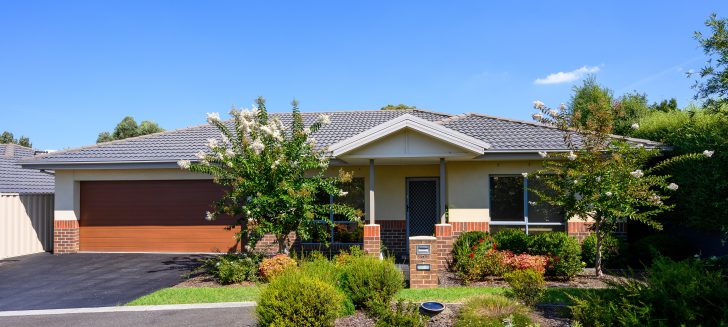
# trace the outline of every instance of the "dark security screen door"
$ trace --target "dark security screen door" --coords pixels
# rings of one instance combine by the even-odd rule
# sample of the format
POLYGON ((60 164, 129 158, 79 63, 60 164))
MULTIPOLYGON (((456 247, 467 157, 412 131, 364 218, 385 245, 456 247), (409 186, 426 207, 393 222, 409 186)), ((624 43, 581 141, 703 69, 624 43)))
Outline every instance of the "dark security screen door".
POLYGON ((434 236, 435 226, 438 220, 438 182, 437 178, 412 178, 407 180, 407 202, 408 236, 434 236))

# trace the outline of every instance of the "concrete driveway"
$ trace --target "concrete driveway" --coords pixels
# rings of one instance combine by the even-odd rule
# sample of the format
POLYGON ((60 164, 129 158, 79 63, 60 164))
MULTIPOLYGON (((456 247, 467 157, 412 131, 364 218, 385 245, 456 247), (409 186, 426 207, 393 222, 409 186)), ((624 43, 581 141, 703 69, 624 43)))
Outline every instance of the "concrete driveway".
POLYGON ((167 254, 91 253, 68 254, 55 256, 48 253, 37 254, 0 260, 0 311, 15 310, 49 309, 112 306, 120 305, 159 289, 174 285, 182 280, 181 275, 191 270, 196 264, 196 259, 205 256, 201 255, 167 254))

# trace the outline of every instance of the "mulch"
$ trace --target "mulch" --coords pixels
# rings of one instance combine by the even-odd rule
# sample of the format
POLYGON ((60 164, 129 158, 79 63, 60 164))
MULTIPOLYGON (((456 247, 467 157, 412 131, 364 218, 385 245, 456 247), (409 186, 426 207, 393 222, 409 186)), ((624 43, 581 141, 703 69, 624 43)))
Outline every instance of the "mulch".
MULTIPOLYGON (((599 278, 595 276, 593 269, 585 269, 572 279, 567 281, 552 279, 546 279, 546 286, 550 288, 608 288, 607 281, 616 281, 623 278, 615 274, 611 274, 605 273, 603 277, 599 278)), ((451 287, 466 286, 463 280, 458 277, 453 272, 447 271, 440 274, 440 287, 451 287)), ((508 285, 502 277, 492 277, 485 280, 472 282, 467 285, 469 287, 508 287, 508 285)))

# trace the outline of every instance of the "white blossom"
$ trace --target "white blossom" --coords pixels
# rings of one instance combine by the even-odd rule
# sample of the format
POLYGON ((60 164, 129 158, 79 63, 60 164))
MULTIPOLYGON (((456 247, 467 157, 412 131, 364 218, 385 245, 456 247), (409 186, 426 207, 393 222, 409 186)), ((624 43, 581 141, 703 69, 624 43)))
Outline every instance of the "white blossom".
POLYGON ((207 146, 211 149, 215 148, 219 145, 219 141, 217 139, 213 138, 209 138, 208 140, 207 138, 207 146))
POLYGON ((325 114, 321 114, 319 117, 319 121, 323 124, 326 125, 331 123, 330 116, 325 114))
POLYGON ((229 138, 224 134, 221 134, 221 139, 223 143, 227 145, 228 144, 230 144, 229 138))
POLYGON ((533 119, 538 121, 542 120, 543 116, 539 113, 536 113, 532 115, 532 117, 533 119))
POLYGON ((537 202, 535 201, 528 201, 528 204, 532 206, 538 205, 537 204, 537 202))
POLYGON ((315 146, 316 142, 316 139, 313 137, 308 137, 306 141, 309 145, 314 146, 315 146))
POLYGON ((714 151, 706 150, 704 150, 703 153, 703 155, 709 158, 714 154, 714 151))
POLYGON ((563 111, 564 110, 566 109, 566 105, 563 103, 561 103, 559 107, 559 109, 563 111))
POLYGON ((661 197, 658 195, 654 194, 650 196, 649 200, 655 204, 662 204, 661 197))
POLYGON ((637 169, 636 171, 630 172, 630 174, 632 177, 639 178, 645 175, 644 174, 641 169, 637 169))
POLYGON ((538 153, 542 158, 546 158, 548 155, 548 153, 544 151, 539 151, 538 153))
POLYGON ((608 197, 610 197, 614 194, 613 193, 608 191, 609 192, 607 192, 604 194, 608 197))
POLYGON ((208 123, 212 123, 218 121, 220 121, 220 117, 219 113, 215 112, 211 112, 213 113, 207 113, 207 121, 208 123))
POLYGON ((633 123, 631 126, 631 128, 637 130, 635 129, 639 129, 640 125, 637 123, 633 123))
POLYGON ((670 190, 674 191, 678 189, 680 187, 675 183, 671 183, 666 187, 670 190))
POLYGON ((533 107, 536 109, 541 109, 545 107, 545 104, 541 101, 537 100, 533 102, 533 107))
POLYGON ((185 169, 189 169, 191 163, 190 160, 179 160, 177 163, 180 168, 185 169))
POLYGON ((207 210, 205 218, 207 221, 211 221, 215 219, 215 217, 213 213, 208 211, 207 210))
POLYGON ((553 116, 551 117, 556 117, 560 114, 555 110, 552 109, 548 111, 549 115, 553 116))
POLYGON ((258 155, 264 150, 265 146, 263 143, 258 140, 255 140, 251 145, 251 147, 256 154, 258 155))
POLYGON ((272 164, 272 167, 278 167, 276 166, 280 165, 280 159, 275 160, 272 164))
POLYGON ((349 193, 347 192, 342 190, 342 191, 339 192, 339 196, 340 196, 342 197, 347 195, 349 193))
POLYGON ((576 160, 577 156, 573 151, 570 151, 568 155, 567 156, 568 159, 572 161, 576 160))
POLYGON ((225 153, 228 157, 232 157, 236 154, 235 153, 232 149, 228 148, 229 149, 226 149, 225 153))
POLYGON ((196 158, 200 160, 204 160, 206 157, 207 156, 205 152, 200 150, 201 151, 199 151, 195 154, 196 158))
POLYGON ((528 176, 528 173, 527 172, 524 172, 520 174, 525 178, 529 177, 528 176))
POLYGON ((303 133, 307 135, 311 133, 311 131, 309 127, 307 127, 303 129, 303 133))
POLYGON ((594 179, 598 182, 602 181, 601 180, 601 176, 598 176, 594 179))

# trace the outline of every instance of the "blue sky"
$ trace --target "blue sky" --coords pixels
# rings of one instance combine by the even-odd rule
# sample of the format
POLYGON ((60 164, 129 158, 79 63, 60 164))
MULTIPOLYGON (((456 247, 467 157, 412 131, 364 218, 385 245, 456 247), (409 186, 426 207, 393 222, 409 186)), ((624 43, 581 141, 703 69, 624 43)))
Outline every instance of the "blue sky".
POLYGON ((362 1, 295 1, 4 1, 0 2, 0 129, 29 137, 38 149, 60 149, 94 143, 98 132, 111 129, 126 115, 155 121, 168 130, 203 123, 207 111, 227 112, 231 105, 249 107, 257 95, 267 97, 270 111, 288 111, 290 99, 298 98, 304 111, 374 109, 389 103, 404 103, 431 110, 456 113, 472 111, 520 119, 530 119, 532 101, 538 99, 554 106, 569 99, 571 88, 586 71, 596 74, 598 81, 620 94, 634 89, 648 94, 651 102, 675 96, 681 106, 689 103, 694 92, 684 72, 699 68, 706 59, 692 37, 694 30, 705 30, 703 23, 711 12, 728 16, 728 5, 720 1, 588 1, 568 2, 362 1))

